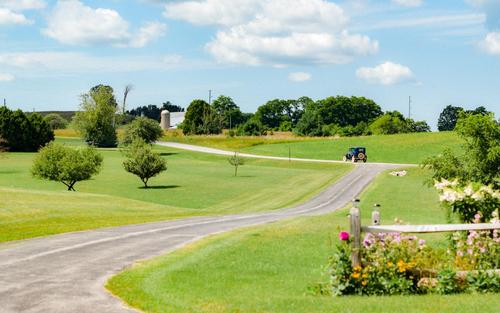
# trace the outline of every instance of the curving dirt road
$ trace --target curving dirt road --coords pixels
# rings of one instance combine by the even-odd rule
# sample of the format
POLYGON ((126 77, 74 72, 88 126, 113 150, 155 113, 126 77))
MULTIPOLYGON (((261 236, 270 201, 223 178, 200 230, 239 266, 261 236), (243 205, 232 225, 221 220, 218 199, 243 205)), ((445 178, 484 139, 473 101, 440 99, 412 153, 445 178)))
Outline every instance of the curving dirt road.
POLYGON ((0 244, 0 312, 76 312, 80 313, 135 312, 124 306, 121 301, 108 294, 104 287, 105 282, 112 275, 140 260, 154 257, 171 251, 206 236, 242 227, 274 222, 282 219, 305 215, 314 215, 327 213, 343 207, 369 184, 377 174, 384 170, 402 166, 391 164, 367 164, 358 164, 355 169, 312 199, 298 206, 264 213, 192 218, 179 220, 126 226, 63 234, 47 237, 0 244))

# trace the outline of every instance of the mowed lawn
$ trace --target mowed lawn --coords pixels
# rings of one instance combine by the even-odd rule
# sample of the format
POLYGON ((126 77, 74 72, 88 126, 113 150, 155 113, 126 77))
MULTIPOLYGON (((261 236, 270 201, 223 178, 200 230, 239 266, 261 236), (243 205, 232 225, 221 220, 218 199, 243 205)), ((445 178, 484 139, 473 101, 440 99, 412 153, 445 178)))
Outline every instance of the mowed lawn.
POLYGON ((412 164, 419 164, 427 157, 439 154, 447 147, 458 153, 461 151, 462 140, 453 132, 437 132, 435 133, 421 133, 373 136, 335 138, 319 140, 304 140, 284 143, 264 144, 253 145, 241 148, 240 151, 255 154, 275 156, 288 157, 290 152, 292 157, 303 158, 337 160, 341 160, 343 155, 348 151, 349 147, 360 146, 366 147, 369 162, 407 163, 412 164))
MULTIPOLYGON (((68 192, 63 184, 35 179, 29 173, 35 153, 8 153, 0 158, 0 242, 86 229, 163 220, 190 216, 224 214, 270 210, 294 205, 313 196, 350 170, 352 166, 259 160, 249 160, 240 168, 238 177, 233 176, 234 170, 224 157, 158 147, 157 151, 167 160, 168 170, 150 181, 151 189, 143 189, 141 181, 135 176, 124 171, 122 164, 123 156, 117 149, 104 149, 100 151, 104 157, 102 172, 90 180, 75 184, 76 192, 68 192)), ((60 142, 75 146, 83 144, 77 139, 57 138, 60 142)))
MULTIPOLYGON (((365 297, 354 296, 340 297, 317 296, 308 293, 308 287, 327 280, 323 270, 336 243, 339 230, 347 229, 347 209, 326 216, 298 218, 269 225, 249 228, 211 237, 188 246, 171 254, 138 264, 114 277, 107 283, 107 288, 130 305, 146 312, 336 312, 375 312, 386 313, 413 312, 417 313, 428 312, 442 313, 447 312, 497 312, 500 301, 497 295, 413 296, 365 297)), ((411 168, 407 177, 392 177, 387 173, 381 174, 373 185, 366 190, 361 197, 364 221, 368 223, 373 203, 381 203, 382 222, 391 223, 395 217, 417 223, 436 223, 445 221, 445 214, 439 206, 437 192, 421 183, 428 173, 422 169, 411 168)), ((438 245, 443 244, 445 235, 431 237, 431 244, 438 245)))

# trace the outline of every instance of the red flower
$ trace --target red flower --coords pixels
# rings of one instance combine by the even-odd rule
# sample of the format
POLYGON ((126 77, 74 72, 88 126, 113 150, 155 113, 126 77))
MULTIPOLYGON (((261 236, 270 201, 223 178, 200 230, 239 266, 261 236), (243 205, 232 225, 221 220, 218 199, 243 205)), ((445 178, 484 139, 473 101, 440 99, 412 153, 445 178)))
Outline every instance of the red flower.
POLYGON ((343 241, 348 241, 349 239, 349 233, 345 231, 343 231, 339 233, 339 239, 343 241))

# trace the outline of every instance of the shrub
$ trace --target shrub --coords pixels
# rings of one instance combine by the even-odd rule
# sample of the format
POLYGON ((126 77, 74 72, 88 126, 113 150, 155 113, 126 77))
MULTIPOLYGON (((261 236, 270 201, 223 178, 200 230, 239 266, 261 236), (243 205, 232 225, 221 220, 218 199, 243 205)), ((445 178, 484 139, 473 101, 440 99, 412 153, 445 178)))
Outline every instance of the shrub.
POLYGON ((20 110, 12 111, 4 107, 0 108, 0 137, 2 137, 4 142, 3 144, 5 148, 11 151, 34 152, 54 139, 54 134, 50 126, 39 113, 25 113, 20 110))
POLYGON ((68 121, 65 119, 60 115, 56 113, 50 113, 45 116, 44 119, 50 126, 52 130, 61 129, 66 129, 68 125, 68 121))
POLYGON ((134 140, 138 139, 142 139, 145 143, 149 144, 153 143, 159 139, 162 135, 163 131, 157 121, 144 117, 139 117, 126 126, 123 140, 123 144, 127 145, 131 144, 134 140))
POLYGON ((452 212, 458 214, 460 218, 463 222, 470 223, 476 220, 476 214, 479 213, 485 221, 493 218, 493 214, 500 206, 500 190, 494 190, 491 186, 487 186, 475 183, 462 186, 461 187, 458 180, 450 181, 444 179, 434 184, 435 188, 440 192, 440 200, 445 207, 452 212))
POLYGON ((237 131, 239 136, 261 136, 266 134, 266 131, 264 127, 260 121, 254 118, 252 118, 243 124, 239 126, 237 131))
POLYGON ((220 125, 215 112, 212 108, 206 101, 197 99, 199 100, 193 100, 187 109, 184 120, 181 126, 184 134, 188 135, 215 134, 220 134, 222 131, 221 125, 220 125))
POLYGON ((151 146, 146 143, 141 139, 135 139, 125 153, 127 159, 122 163, 126 171, 139 177, 143 183, 145 188, 149 188, 148 183, 149 179, 168 169, 167 168, 166 161, 157 153, 153 152, 151 146))
POLYGON ((75 191, 74 186, 77 182, 87 180, 100 171, 102 160, 102 156, 98 154, 94 148, 90 147, 83 149, 73 149, 57 143, 51 143, 41 149, 34 161, 31 172, 33 176, 43 179, 60 182, 67 186, 68 191, 75 191))

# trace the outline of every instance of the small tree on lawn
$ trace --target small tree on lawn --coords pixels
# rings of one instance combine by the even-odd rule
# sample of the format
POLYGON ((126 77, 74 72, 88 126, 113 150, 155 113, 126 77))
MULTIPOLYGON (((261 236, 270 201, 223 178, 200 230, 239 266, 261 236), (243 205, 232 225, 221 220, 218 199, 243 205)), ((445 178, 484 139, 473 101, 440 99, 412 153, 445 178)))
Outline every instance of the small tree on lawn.
POLYGON ((143 183, 145 188, 148 188, 148 180, 153 177, 166 170, 167 170, 167 166, 166 162, 159 154, 152 151, 152 147, 146 143, 141 139, 135 139, 132 143, 126 153, 125 152, 127 159, 122 163, 126 171, 139 177, 143 183))
POLYGON ((233 156, 228 159, 228 162, 235 168, 235 172, 234 176, 237 176, 238 166, 240 166, 244 165, 244 159, 240 158, 238 154, 238 153, 235 152, 233 156))
POLYGON ((125 131, 124 137, 122 142, 124 145, 128 145, 132 143, 135 139, 140 139, 144 140, 148 144, 152 144, 162 136, 163 131, 157 121, 150 119, 146 117, 139 117, 126 126, 125 131))
POLYGON ((31 171, 33 176, 43 179, 48 180, 61 182, 66 185, 69 191, 75 191, 74 186, 77 182, 87 180, 100 171, 103 159, 101 155, 92 147, 87 147, 83 149, 75 149, 59 144, 53 142, 40 149, 39 153, 35 159, 31 171))

